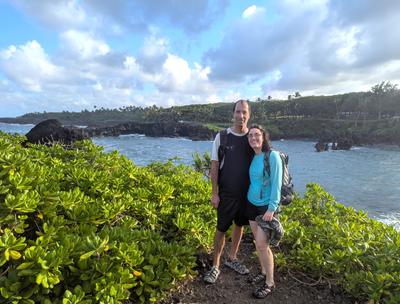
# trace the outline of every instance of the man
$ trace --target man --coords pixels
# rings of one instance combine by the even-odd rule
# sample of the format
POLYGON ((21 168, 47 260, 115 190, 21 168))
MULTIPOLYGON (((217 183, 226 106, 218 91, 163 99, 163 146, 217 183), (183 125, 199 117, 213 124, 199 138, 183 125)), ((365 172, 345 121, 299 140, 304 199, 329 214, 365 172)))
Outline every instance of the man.
POLYGON ((225 236, 226 232, 234 221, 234 226, 232 232, 232 242, 228 257, 225 261, 224 264, 242 275, 250 273, 248 269, 237 260, 237 253, 242 235, 244 225, 248 224, 245 214, 245 210, 247 202, 246 198, 249 185, 249 168, 253 155, 253 151, 249 145, 247 137, 248 130, 247 125, 250 115, 250 106, 247 100, 239 100, 234 104, 233 119, 233 126, 227 129, 225 134, 218 133, 214 140, 211 161, 211 172, 212 192, 211 203, 213 207, 217 209, 217 227, 214 240, 213 267, 204 275, 204 281, 211 284, 215 283, 220 273, 220 259, 225 243, 225 236), (223 156, 221 160, 221 152, 223 156))

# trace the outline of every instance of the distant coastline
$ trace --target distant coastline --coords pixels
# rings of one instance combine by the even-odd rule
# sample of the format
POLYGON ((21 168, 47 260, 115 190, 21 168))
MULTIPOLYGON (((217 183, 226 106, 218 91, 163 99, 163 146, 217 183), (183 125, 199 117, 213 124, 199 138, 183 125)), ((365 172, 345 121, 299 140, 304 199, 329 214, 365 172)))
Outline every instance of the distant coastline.
MULTIPOLYGON (((325 143, 344 141, 349 142, 353 145, 377 145, 382 144, 400 146, 400 112, 394 99, 400 97, 400 95, 374 95, 370 92, 362 92, 328 96, 313 96, 294 98, 287 100, 261 100, 251 103, 252 114, 250 123, 260 124, 270 131, 273 140, 286 139, 308 139, 325 143), (371 104, 371 100, 377 103, 371 104)), ((180 106, 165 108, 154 106, 145 108, 132 106, 119 109, 97 109, 93 111, 84 110, 80 112, 54 112, 30 113, 14 118, 0 118, 0 123, 35 124, 48 119, 56 119, 66 126, 88 126, 84 129, 90 137, 97 136, 115 136, 134 133, 160 137, 183 137, 195 140, 211 140, 218 131, 229 126, 229 119, 232 108, 232 103, 217 103, 180 106)))
MULTIPOLYGON (((383 121, 379 124, 387 124, 380 129, 377 122, 369 122, 367 127, 356 129, 351 129, 351 122, 341 120, 341 121, 312 120, 308 119, 289 119, 268 120, 267 123, 262 123, 272 134, 272 140, 289 139, 308 140, 316 142, 322 139, 326 142, 332 142, 333 138, 351 137, 353 145, 360 146, 370 145, 375 146, 380 145, 398 147, 400 146, 400 140, 396 134, 396 129, 391 129, 388 121, 383 121), (387 133, 393 136, 386 136, 387 133)), ((217 132, 229 125, 219 124, 213 125, 208 123, 190 122, 153 122, 115 121, 103 122, 95 125, 84 127, 90 123, 83 121, 72 121, 64 119, 61 121, 63 125, 83 129, 86 134, 90 137, 113 136, 132 134, 141 134, 153 137, 182 137, 194 140, 212 140, 217 132)), ((18 118, 0 118, 0 123, 29 125, 33 126, 43 120, 40 119, 31 119, 16 117, 18 118)))
MULTIPOLYGON (((65 127, 73 129, 79 129, 82 133, 88 137, 103 137, 133 134, 140 134, 151 137, 178 137, 187 138, 193 140, 212 140, 215 136, 216 132, 201 124, 180 122, 176 123, 170 122, 141 123, 133 122, 124 122, 116 125, 91 127, 79 125, 64 124, 65 127)), ((28 123, 22 123, 17 119, 13 122, 9 119, 5 122, 0 119, 0 123, 16 125, 31 125, 32 127, 36 124, 28 123)))

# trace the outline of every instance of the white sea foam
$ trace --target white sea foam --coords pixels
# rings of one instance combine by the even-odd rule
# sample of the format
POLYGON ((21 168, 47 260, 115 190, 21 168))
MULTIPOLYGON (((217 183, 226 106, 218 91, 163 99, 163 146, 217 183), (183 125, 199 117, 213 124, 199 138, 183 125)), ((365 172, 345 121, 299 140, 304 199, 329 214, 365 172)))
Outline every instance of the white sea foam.
POLYGON ((36 125, 32 124, 24 124, 12 123, 8 123, 0 122, 0 125, 7 126, 15 126, 28 127, 32 126, 32 127, 36 125))
POLYGON ((143 134, 121 134, 117 137, 147 137, 143 134))
POLYGON ((377 220, 378 220, 388 225, 393 226, 396 230, 400 231, 400 213, 391 213, 393 214, 384 215, 377 218, 377 220))

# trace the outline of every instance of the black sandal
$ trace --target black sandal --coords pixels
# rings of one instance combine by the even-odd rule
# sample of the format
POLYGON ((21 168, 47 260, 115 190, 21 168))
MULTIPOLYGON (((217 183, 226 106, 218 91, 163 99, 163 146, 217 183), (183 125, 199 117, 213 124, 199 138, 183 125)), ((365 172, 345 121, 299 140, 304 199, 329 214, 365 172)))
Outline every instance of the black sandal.
POLYGON ((262 299, 266 297, 273 292, 273 291, 275 287, 274 285, 270 286, 268 286, 265 282, 265 284, 259 287, 253 291, 253 295, 255 298, 262 299))
POLYGON ((260 271, 255 274, 249 276, 248 281, 249 283, 256 284, 261 283, 261 282, 266 280, 266 275, 260 271))

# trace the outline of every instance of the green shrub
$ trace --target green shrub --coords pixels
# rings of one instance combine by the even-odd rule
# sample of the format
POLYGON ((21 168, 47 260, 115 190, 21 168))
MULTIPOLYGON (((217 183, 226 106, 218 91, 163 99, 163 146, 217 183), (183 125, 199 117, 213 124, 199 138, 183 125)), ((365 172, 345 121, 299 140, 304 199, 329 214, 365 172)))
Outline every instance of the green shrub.
MULTIPOLYGON (((216 216, 209 203, 210 184, 203 175, 187 166, 156 162, 146 167, 139 167, 117 152, 103 153, 101 148, 87 142, 77 143, 75 149, 66 150, 61 147, 31 146, 25 149, 20 145, 24 138, 0 133, 0 303, 122 303, 128 301, 146 303, 157 301, 179 281, 193 274, 195 251, 210 248, 214 232, 216 216)), ((297 197, 291 205, 284 208, 281 218, 286 231, 281 252, 276 254, 276 262, 281 268, 297 269, 317 278, 322 277, 338 284, 359 300, 372 300, 378 303, 400 303, 400 234, 393 228, 370 218, 363 212, 344 207, 318 185, 309 184, 304 198, 297 197)))
POLYGON ((78 143, 74 150, 66 150, 61 147, 31 146, 24 149, 20 143, 24 138, 0 133, 0 274, 0 303, 121 303, 127 300, 144 303, 157 301, 180 280, 192 274, 195 263, 194 253, 198 250, 210 248, 215 224, 215 213, 208 204, 210 187, 201 174, 185 166, 175 166, 171 163, 155 163, 147 167, 139 167, 116 152, 106 153, 89 142, 78 143))
POLYGON ((358 299, 365 300, 373 300, 377 303, 400 303, 400 233, 391 227, 368 217, 366 213, 339 204, 317 184, 309 184, 304 198, 297 198, 289 207, 285 208, 281 218, 284 223, 286 233, 283 244, 286 249, 283 254, 278 255, 277 261, 280 266, 303 271, 316 278, 323 277, 333 280, 358 299))

